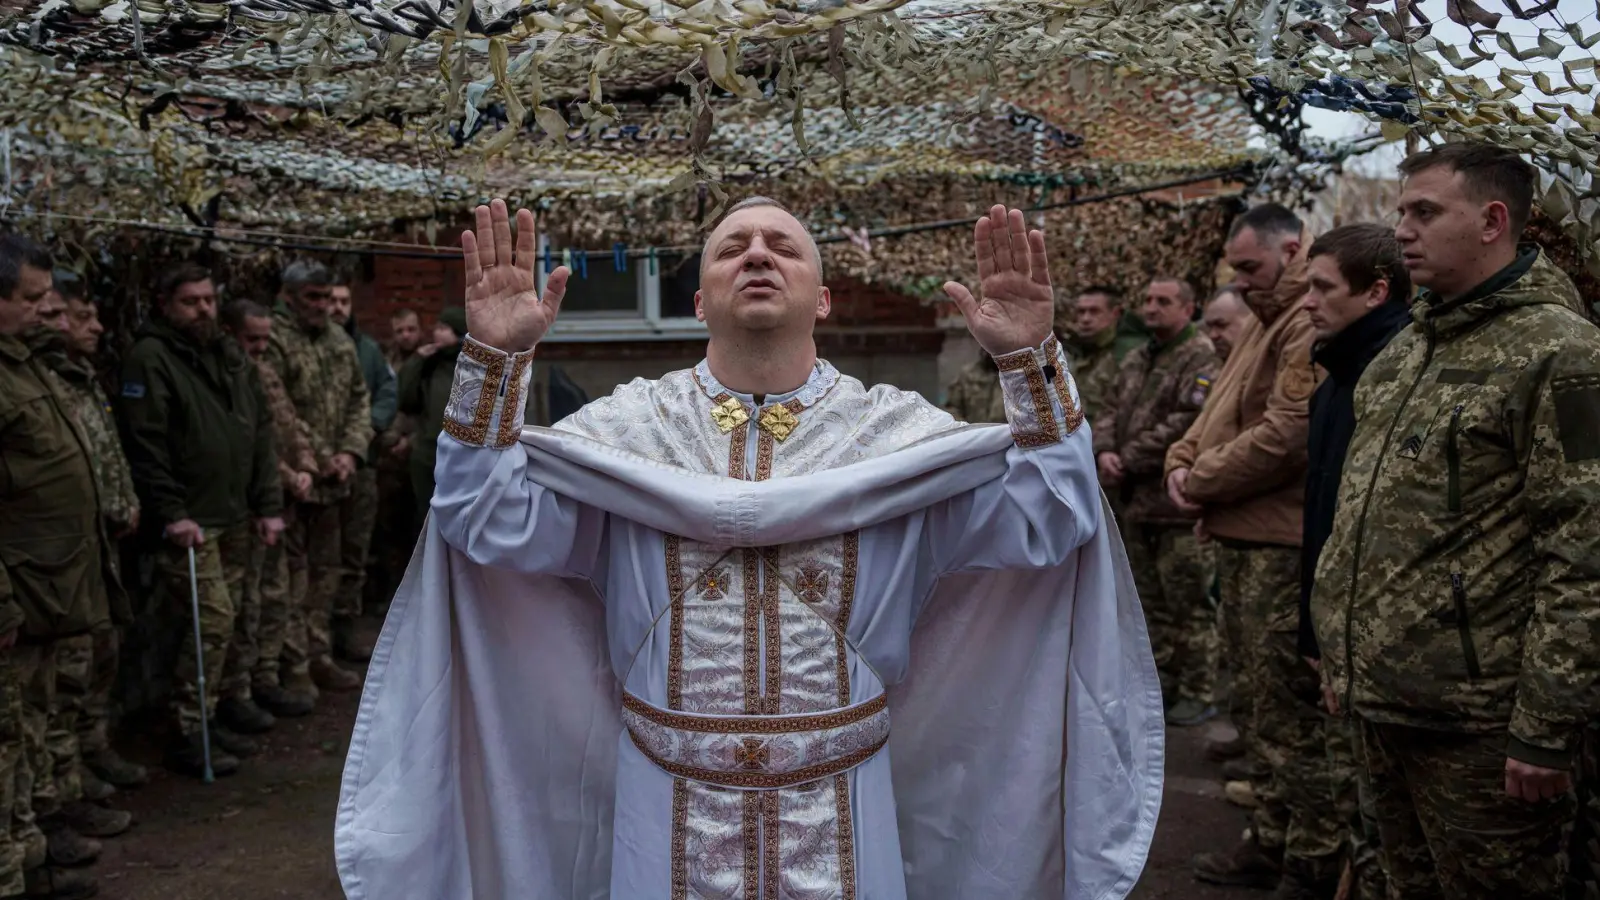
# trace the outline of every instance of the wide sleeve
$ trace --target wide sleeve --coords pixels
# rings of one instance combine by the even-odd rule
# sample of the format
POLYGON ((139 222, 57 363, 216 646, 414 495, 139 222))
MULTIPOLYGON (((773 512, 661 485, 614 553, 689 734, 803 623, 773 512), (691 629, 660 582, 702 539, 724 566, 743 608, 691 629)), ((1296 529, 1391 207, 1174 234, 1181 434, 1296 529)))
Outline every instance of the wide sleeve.
POLYGON ((1600 493, 1600 350, 1599 345, 1561 350, 1545 373, 1540 373, 1531 423, 1518 447, 1529 455, 1523 507, 1531 525, 1533 552, 1528 569, 1535 574, 1533 608, 1524 640, 1521 672, 1509 728, 1508 755, 1539 766, 1565 768, 1570 766, 1572 745, 1582 725, 1600 719, 1600 599, 1600 493))
POLYGON ((528 478, 528 458, 518 441, 523 426, 524 396, 530 383, 533 351, 509 355, 467 337, 462 347, 438 445, 432 513, 446 542, 480 564, 527 572, 589 579, 604 596, 602 559, 607 521, 603 511, 546 489, 528 478))
POLYGON ((347 453, 361 461, 366 459, 370 443, 374 434, 371 419, 371 400, 354 341, 347 341, 346 365, 350 370, 348 394, 343 405, 345 415, 343 421, 339 423, 333 453, 347 453))
POLYGON ((1209 391, 1216 359, 1212 353, 1191 351, 1181 360, 1166 387, 1176 395, 1168 397, 1167 413, 1139 434, 1122 436, 1122 443, 1117 449, 1127 474, 1139 476, 1160 476, 1163 472, 1169 448, 1186 434, 1199 417, 1209 391))
POLYGON ((170 414, 173 403, 171 379, 137 347, 125 360, 122 373, 123 379, 119 409, 125 434, 124 447, 135 482, 139 486, 144 520, 162 526, 188 519, 187 494, 182 483, 172 470, 169 444, 170 414))
MULTIPOLYGON (((1293 311, 1282 333, 1272 387, 1262 416, 1230 440, 1205 451, 1194 460, 1185 490, 1190 500, 1203 505, 1234 502, 1259 495, 1290 480, 1304 477, 1309 423, 1309 400, 1318 383, 1310 352, 1315 334, 1308 318, 1293 311)), ((1168 452, 1169 471, 1173 456, 1168 452)))
POLYGON ((1041 569, 1062 563, 1072 551, 1089 540, 1101 525, 1101 507, 1091 431, 1081 412, 1080 397, 1059 344, 1053 336, 1041 345, 997 358, 1005 407, 1015 445, 1007 451, 1007 470, 999 478, 943 502, 928 510, 921 550, 927 563, 937 575, 962 570, 1041 569))

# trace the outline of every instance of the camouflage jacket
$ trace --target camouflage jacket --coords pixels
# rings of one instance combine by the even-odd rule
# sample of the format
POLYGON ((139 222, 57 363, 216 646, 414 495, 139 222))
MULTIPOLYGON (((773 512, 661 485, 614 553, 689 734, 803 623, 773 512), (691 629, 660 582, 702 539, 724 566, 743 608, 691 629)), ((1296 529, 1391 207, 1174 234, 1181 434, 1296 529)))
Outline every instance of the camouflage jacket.
POLYGON ((1147 339, 1123 334, 1114 326, 1090 338, 1070 338, 1064 342, 1070 367, 1079 390, 1084 414, 1094 428, 1097 424, 1103 402, 1108 395, 1115 390, 1121 362, 1131 350, 1143 344, 1147 339))
POLYGON ((116 421, 108 399, 97 381, 92 367, 88 363, 63 359, 54 368, 68 388, 68 395, 74 404, 78 422, 87 438, 91 464, 98 489, 100 512, 108 522, 120 528, 130 525, 139 506, 130 467, 120 441, 116 421))
MULTIPOLYGON (((277 313, 267 357, 281 379, 307 435, 320 470, 338 453, 348 453, 364 465, 373 434, 368 390, 355 345, 345 330, 331 326, 314 333, 302 328, 289 313, 277 313)), ((338 501, 349 495, 350 483, 318 478, 309 502, 326 505, 338 501)))
POLYGON ((1333 530, 1319 561, 1310 610, 1323 653, 1322 671, 1346 709, 1369 720, 1468 733, 1509 733, 1508 755, 1547 768, 1567 765, 1577 729, 1600 716, 1600 527, 1600 331, 1572 310, 1574 287, 1542 254, 1530 249, 1508 268, 1461 299, 1447 303, 1425 293, 1413 308, 1413 320, 1368 367, 1355 390, 1356 425, 1343 472, 1333 530))
POLYGON ((255 363, 270 412, 279 462, 279 471, 286 488, 294 472, 318 473, 318 462, 312 451, 304 422, 300 420, 278 373, 265 359, 256 359, 255 363))
POLYGON ((1007 422, 998 370, 992 358, 985 354, 979 360, 966 367, 948 387, 944 407, 946 411, 959 420, 975 424, 1003 424, 1007 422))
POLYGON ((1117 384, 1102 403, 1100 417, 1093 426, 1096 455, 1110 451, 1119 454, 1126 474, 1119 493, 1124 504, 1123 517, 1132 522, 1185 525, 1192 523, 1194 517, 1183 514, 1171 503, 1164 487, 1163 470, 1167 448, 1184 435, 1201 410, 1219 365, 1212 343, 1191 324, 1169 343, 1161 346, 1152 339, 1123 359, 1117 384))

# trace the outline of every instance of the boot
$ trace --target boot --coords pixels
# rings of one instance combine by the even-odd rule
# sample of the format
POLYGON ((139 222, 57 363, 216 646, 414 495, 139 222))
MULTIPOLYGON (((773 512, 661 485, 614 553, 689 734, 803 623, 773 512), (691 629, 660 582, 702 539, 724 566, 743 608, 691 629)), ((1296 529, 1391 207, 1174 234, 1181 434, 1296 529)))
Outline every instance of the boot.
POLYGON ((111 809, 80 801, 63 804, 59 815, 61 822, 79 834, 92 838, 103 838, 114 837, 127 831, 133 825, 133 815, 128 811, 111 809))
POLYGON ((48 862, 56 866, 72 868, 90 865, 99 857, 103 847, 99 841, 79 834, 59 819, 59 813, 41 820, 40 826, 46 835, 48 862))
POLYGON ((370 660, 374 645, 360 634, 353 619, 341 618, 333 621, 331 627, 335 655, 347 661, 357 663, 365 663, 370 660))
POLYGON ((210 733, 214 748, 218 748, 235 757, 241 759, 248 758, 257 755, 260 751, 260 745, 251 738, 240 734, 218 723, 213 723, 210 733))
POLYGON ((1166 721, 1168 725, 1175 727, 1192 727, 1205 723, 1215 716, 1218 711, 1215 706, 1188 698, 1183 698, 1173 705, 1166 713, 1166 721))
POLYGON ((291 672, 283 679, 283 688, 292 694, 309 697, 314 705, 320 698, 320 691, 308 670, 304 672, 291 672))
POLYGON ((1243 756, 1247 750, 1241 737, 1236 737, 1226 741, 1211 740, 1206 742, 1204 752, 1206 758, 1214 762, 1223 762, 1243 756))
POLYGON ((1273 895, 1273 900, 1333 900, 1338 892, 1341 880, 1341 867, 1335 859, 1325 860, 1285 858, 1282 868, 1282 877, 1273 895))
POLYGON ((1248 834, 1244 840, 1229 853, 1205 853, 1195 856, 1192 863, 1196 878, 1203 882, 1220 885, 1270 889, 1275 888, 1282 875, 1281 867, 1282 849, 1270 850, 1261 847, 1252 834, 1248 834))
POLYGON ((308 715, 315 709, 315 700, 311 695, 293 692, 274 684, 257 684, 252 691, 256 703, 274 716, 280 718, 294 718, 308 715))
POLYGON ((1254 809, 1260 804, 1250 781, 1229 781, 1224 786, 1224 797, 1227 802, 1244 809, 1254 809))
POLYGON ((85 765, 80 765, 78 774, 85 799, 94 802, 103 802, 108 800, 117 793, 116 787, 95 775, 93 771, 85 765))
POLYGON ((363 680, 359 675, 339 667, 329 656, 311 662, 311 676, 316 685, 324 690, 340 692, 352 691, 360 688, 363 680))
POLYGON ((93 753, 85 759, 85 766, 99 778, 115 787, 124 788, 138 787, 148 783, 149 775, 145 767, 128 761, 120 756, 115 749, 108 747, 93 753))
POLYGON ((96 896, 98 892, 98 885, 90 872, 79 869, 69 869, 53 867, 39 867, 26 871, 25 876, 25 898, 49 898, 53 900, 82 900, 96 896))
MULTIPOLYGON (((179 739, 168 748, 165 764, 167 768, 177 773, 194 777, 203 777, 204 769, 204 750, 202 744, 201 737, 198 733, 179 739)), ((239 769, 240 759, 214 745, 210 756, 213 775, 220 777, 233 774, 239 769)))
POLYGON ((259 734, 270 730, 277 723, 271 714, 246 697, 228 697, 219 702, 217 710, 217 720, 224 724, 230 730, 243 735, 259 734))

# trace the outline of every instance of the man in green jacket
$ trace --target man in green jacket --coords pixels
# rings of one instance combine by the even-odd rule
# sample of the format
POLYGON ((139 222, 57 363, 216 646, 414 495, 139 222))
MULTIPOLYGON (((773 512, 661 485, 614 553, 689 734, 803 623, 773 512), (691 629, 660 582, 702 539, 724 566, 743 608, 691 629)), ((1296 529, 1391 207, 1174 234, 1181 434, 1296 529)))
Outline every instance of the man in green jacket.
POLYGON ((1124 304, 1121 292, 1115 288, 1095 285, 1080 292, 1070 309, 1071 316, 1059 324, 1067 325, 1065 346, 1081 396, 1084 415, 1094 424, 1101 412, 1101 404, 1115 390, 1122 361, 1130 351, 1146 343, 1146 337, 1123 327, 1124 304))
POLYGON ((383 436, 394 422, 398 409, 396 377, 378 343, 358 328, 353 312, 352 291, 348 284, 333 284, 331 288, 331 322, 345 331, 355 344, 370 402, 370 419, 374 435, 364 461, 351 478, 351 493, 341 504, 342 541, 341 545, 342 577, 332 611, 333 621, 340 630, 334 637, 335 649, 345 660, 364 663, 371 657, 372 645, 365 637, 355 632, 354 623, 361 613, 370 550, 378 509, 378 465, 383 436))
POLYGON ((1473 143, 1450 143, 1415 154, 1404 162, 1397 238, 1419 295, 1411 322, 1366 369, 1355 391, 1357 422, 1345 462, 1332 532, 1320 558, 1310 605, 1329 705, 1357 719, 1392 895, 1410 898, 1561 898, 1567 861, 1562 840, 1576 817, 1571 772, 1577 735, 1600 711, 1600 432, 1600 332, 1580 314, 1574 285, 1535 247, 1517 245, 1531 210, 1536 171, 1512 151, 1473 143))
POLYGON ((456 361, 467 329, 465 308, 451 307, 442 311, 433 331, 433 341, 406 364, 400 375, 400 410, 414 421, 415 428, 409 442, 409 462, 413 493, 417 503, 416 522, 419 526, 427 515, 434 488, 434 468, 438 439, 443 427, 444 413, 448 404, 456 361))
MULTIPOLYGON (((243 661, 228 653, 251 554, 253 527, 259 540, 274 544, 283 530, 282 503, 270 411, 253 366, 233 342, 223 339, 217 320, 216 293, 208 271, 194 264, 180 264, 167 271, 157 290, 157 317, 142 327, 123 364, 120 397, 126 449, 140 495, 145 530, 162 537, 156 561, 158 583, 175 627, 185 629, 191 614, 189 551, 194 551, 206 680, 213 686, 238 679, 243 661)), ((210 732, 219 750, 211 759, 216 774, 230 774, 257 746, 246 735, 272 727, 273 717, 253 703, 232 696, 219 706, 216 690, 209 693, 205 710, 200 706, 193 641, 180 641, 171 711, 178 732, 166 759, 173 770, 198 776, 202 771, 201 717, 219 713, 221 720, 210 732)))
POLYGON ((55 693, 55 642, 109 626, 109 612, 105 603, 108 545, 101 526, 94 474, 84 434, 73 422, 72 405, 62 384, 31 351, 21 335, 37 325, 37 306, 51 290, 51 260, 42 248, 18 236, 0 236, 0 827, 0 896, 91 897, 97 888, 91 874, 61 864, 92 862, 99 846, 80 837, 76 859, 63 859, 62 847, 50 847, 41 828, 59 808, 50 771, 38 771, 49 757, 43 741, 55 693))

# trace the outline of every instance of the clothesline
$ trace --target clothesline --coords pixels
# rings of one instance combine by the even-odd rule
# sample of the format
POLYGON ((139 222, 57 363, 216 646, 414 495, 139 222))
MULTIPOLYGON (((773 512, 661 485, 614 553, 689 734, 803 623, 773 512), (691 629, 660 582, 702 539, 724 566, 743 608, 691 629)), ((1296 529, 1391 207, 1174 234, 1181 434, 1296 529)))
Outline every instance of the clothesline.
MULTIPOLYGON (((215 229, 44 211, 0 207, 0 219, 12 220, 33 219, 56 220, 106 225, 206 240, 304 252, 319 252, 420 259, 459 259, 459 250, 431 250, 403 242, 324 235, 305 235, 265 230, 232 230, 222 234, 215 229)), ((606 250, 556 249, 546 245, 543 261, 547 272, 552 269, 558 256, 582 277, 586 277, 589 258, 610 256, 617 271, 626 271, 626 258, 645 259, 653 269, 660 255, 699 252, 700 244, 634 247, 619 243, 606 250)), ((1235 168, 1215 171, 1153 184, 1127 188, 1035 206, 1028 211, 1039 212, 1109 201, 1216 180, 1240 179, 1248 175, 1248 169, 1235 168)), ((831 244, 866 238, 890 238, 972 225, 972 217, 964 217, 873 229, 862 232, 830 234, 816 237, 817 244, 831 244)))

